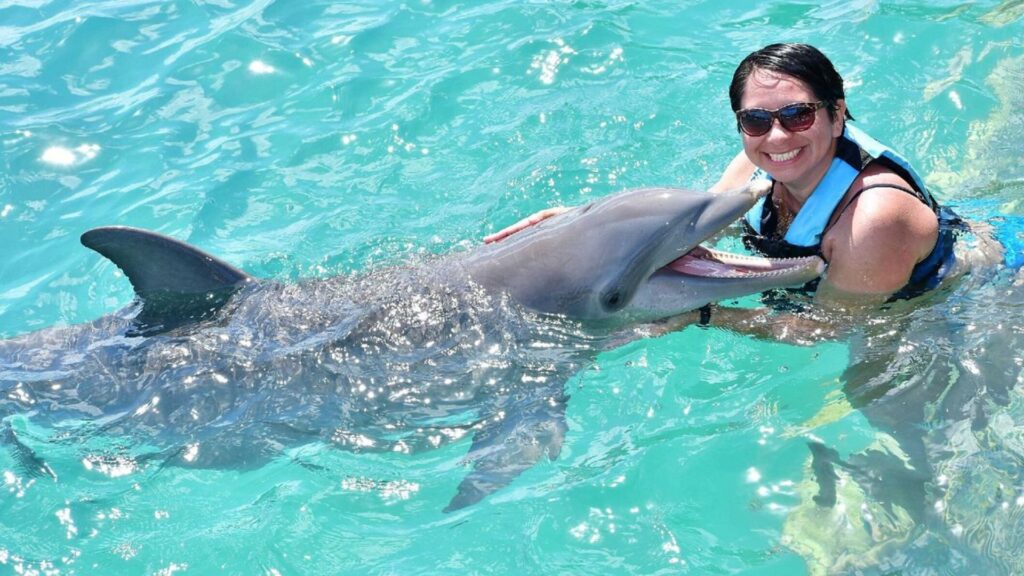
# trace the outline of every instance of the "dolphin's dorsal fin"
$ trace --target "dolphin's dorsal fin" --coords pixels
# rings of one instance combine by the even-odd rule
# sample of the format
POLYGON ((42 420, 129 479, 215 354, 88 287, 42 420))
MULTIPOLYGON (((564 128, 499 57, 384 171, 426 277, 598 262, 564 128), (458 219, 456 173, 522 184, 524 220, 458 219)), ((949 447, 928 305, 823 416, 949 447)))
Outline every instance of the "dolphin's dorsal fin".
POLYGON ((173 238, 150 231, 127 227, 100 227, 88 231, 81 236, 82 244, 108 258, 125 273, 144 307, 136 319, 138 332, 147 334, 168 329, 206 317, 220 307, 234 290, 253 279, 248 274, 194 247, 173 238))
POLYGON ((103 227, 90 230, 82 235, 81 242, 110 260, 126 274, 137 294, 142 295, 152 292, 162 292, 186 294, 200 294, 232 288, 251 279, 246 273, 194 247, 173 238, 150 231, 127 227, 103 227))

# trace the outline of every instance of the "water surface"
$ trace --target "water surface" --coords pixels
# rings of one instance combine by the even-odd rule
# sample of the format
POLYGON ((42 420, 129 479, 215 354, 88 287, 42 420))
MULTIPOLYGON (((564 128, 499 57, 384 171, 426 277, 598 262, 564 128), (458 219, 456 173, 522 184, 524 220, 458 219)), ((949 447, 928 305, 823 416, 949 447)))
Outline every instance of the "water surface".
MULTIPOLYGON (((78 235, 93 226, 123 224, 149 228, 192 242, 259 277, 288 281, 362 271, 458 249, 538 208, 586 201, 626 187, 658 185, 709 187, 740 146, 725 89, 741 57, 772 41, 807 41, 824 49, 847 80, 848 105, 862 128, 901 151, 923 171, 937 196, 978 220, 1021 214, 1024 69, 1024 13, 1019 2, 634 2, 630 1, 494 2, 15 1, 0 5, 0 302, 0 335, 8 337, 56 325, 82 323, 126 306, 132 289, 114 267, 78 244, 78 235)), ((9 450, 0 450, 0 573, 388 574, 473 573, 625 574, 1002 573, 1024 572, 1022 402, 1019 391, 1022 298, 1011 274, 996 275, 894 312, 899 336, 798 347, 694 328, 614 349, 567 382, 569 434, 560 459, 531 468, 509 488, 458 514, 440 513, 462 476, 468 440, 418 454, 354 453, 310 444, 254 470, 165 468, 112 458, 123 448, 110 438, 64 443, 60 433, 16 416, 9 424, 52 466, 57 478, 27 476, 9 450), (874 390, 930 390, 901 397, 930 459, 927 518, 906 520, 887 503, 858 496, 857 481, 840 474, 847 510, 817 510, 808 441, 820 441, 848 460, 884 439, 888 403, 852 411, 843 390, 854 376, 874 390)))

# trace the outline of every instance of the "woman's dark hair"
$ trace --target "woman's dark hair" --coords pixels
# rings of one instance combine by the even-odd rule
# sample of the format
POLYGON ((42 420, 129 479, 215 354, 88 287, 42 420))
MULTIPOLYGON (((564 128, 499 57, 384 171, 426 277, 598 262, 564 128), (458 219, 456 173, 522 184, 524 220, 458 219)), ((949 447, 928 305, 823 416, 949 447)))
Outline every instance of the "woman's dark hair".
MULTIPOLYGON (((835 120, 835 108, 837 100, 845 98, 843 79, 835 69, 831 61, 820 51, 811 45, 798 43, 770 44, 750 54, 738 65, 729 88, 731 106, 734 112, 740 110, 744 87, 753 70, 763 70, 796 78, 806 84, 818 99, 828 104, 827 110, 831 120, 835 120)), ((854 120, 847 108, 845 119, 854 120)))

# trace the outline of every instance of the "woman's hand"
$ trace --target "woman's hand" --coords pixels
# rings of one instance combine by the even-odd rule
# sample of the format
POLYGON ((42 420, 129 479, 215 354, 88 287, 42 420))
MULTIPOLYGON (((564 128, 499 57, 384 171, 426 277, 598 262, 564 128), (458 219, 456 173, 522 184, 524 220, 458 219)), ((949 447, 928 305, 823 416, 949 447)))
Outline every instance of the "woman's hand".
POLYGON ((570 207, 553 207, 541 210, 501 230, 483 238, 484 243, 492 243, 503 239, 513 234, 538 223, 546 219, 568 211, 570 207))

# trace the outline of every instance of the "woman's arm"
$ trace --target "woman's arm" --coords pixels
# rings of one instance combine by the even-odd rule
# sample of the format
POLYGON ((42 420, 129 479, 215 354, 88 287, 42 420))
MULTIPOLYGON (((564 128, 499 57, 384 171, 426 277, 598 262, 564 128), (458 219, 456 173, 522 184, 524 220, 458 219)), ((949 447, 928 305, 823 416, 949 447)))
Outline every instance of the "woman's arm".
POLYGON ((742 150, 730 163, 726 168, 718 182, 710 188, 709 192, 716 193, 732 189, 738 188, 748 183, 756 167, 747 157, 742 150))
POLYGON ((712 305, 708 314, 695 310, 636 328, 633 332, 633 339, 640 337, 658 337, 693 325, 722 329, 761 340, 805 346, 815 345, 820 342, 841 339, 856 323, 841 315, 829 319, 817 318, 810 314, 800 314, 785 312, 777 312, 767 308, 738 308, 712 305))
POLYGON ((554 207, 543 209, 505 228, 483 238, 484 243, 491 243, 499 241, 517 232, 551 217, 565 212, 571 209, 570 207, 554 207))
MULTIPOLYGON (((715 193, 740 187, 747 183, 755 168, 742 151, 729 164, 719 181, 708 191, 715 193)), ((565 212, 571 209, 570 207, 553 207, 551 208, 543 209, 513 224, 483 238, 484 243, 491 243, 499 241, 513 234, 538 223, 551 217, 565 212)))

